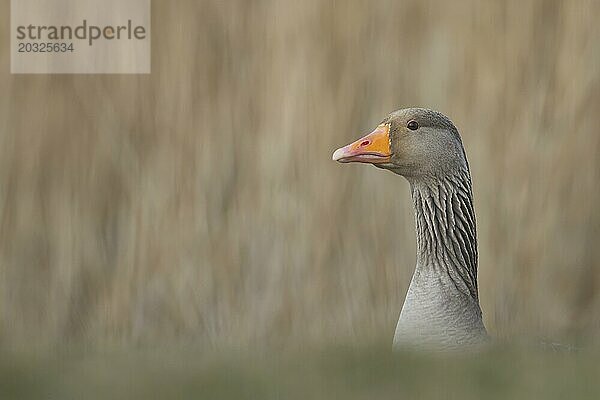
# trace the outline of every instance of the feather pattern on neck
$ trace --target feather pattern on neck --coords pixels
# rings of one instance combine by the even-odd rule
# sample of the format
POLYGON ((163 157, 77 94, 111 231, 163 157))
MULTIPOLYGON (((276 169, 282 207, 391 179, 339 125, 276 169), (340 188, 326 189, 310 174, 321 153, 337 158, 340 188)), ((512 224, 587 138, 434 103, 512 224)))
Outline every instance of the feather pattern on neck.
POLYGON ((478 300, 477 275, 477 244, 475 218, 472 200, 471 180, 467 171, 462 171, 456 175, 443 178, 419 181, 411 184, 415 213, 417 240, 417 264, 437 269, 440 274, 446 274, 460 292, 470 295, 473 299, 478 300))
POLYGON ((417 240, 417 265, 399 319, 394 340, 395 347, 407 343, 412 345, 437 349, 459 349, 471 345, 479 344, 488 337, 483 323, 478 298, 477 275, 477 246, 475 216, 473 207, 471 181, 468 169, 443 177, 429 177, 416 180, 410 179, 414 204, 417 240))

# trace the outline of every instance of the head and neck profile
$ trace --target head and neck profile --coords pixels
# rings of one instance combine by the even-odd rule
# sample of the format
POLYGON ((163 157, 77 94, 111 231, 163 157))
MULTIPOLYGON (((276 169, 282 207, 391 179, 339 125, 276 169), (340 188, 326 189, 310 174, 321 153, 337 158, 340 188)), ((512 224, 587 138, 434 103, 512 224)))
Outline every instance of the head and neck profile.
POLYGON ((478 346, 487 341, 487 334, 483 323, 478 294, 477 273, 478 262, 476 228, 470 171, 460 135, 453 123, 441 113, 423 108, 409 108, 392 112, 368 135, 334 152, 332 160, 344 163, 367 163, 405 177, 410 185, 414 207, 417 249, 415 270, 398 321, 394 338, 394 348, 406 347, 439 350, 457 350, 478 346))

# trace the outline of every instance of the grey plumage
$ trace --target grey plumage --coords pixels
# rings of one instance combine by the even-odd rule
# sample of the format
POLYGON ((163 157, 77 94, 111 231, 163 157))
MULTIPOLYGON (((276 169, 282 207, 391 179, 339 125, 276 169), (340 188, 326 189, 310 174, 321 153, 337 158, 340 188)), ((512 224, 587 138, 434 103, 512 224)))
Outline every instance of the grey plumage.
POLYGON ((482 343, 487 337, 478 300, 477 273, 477 249, 475 219, 472 203, 471 183, 467 169, 454 176, 437 179, 417 180, 411 183, 414 206, 417 242, 417 260, 414 274, 400 316, 394 337, 394 347, 405 345, 436 349, 456 349, 482 343))
POLYGON ((410 183, 414 206, 417 244, 416 267, 399 318, 394 337, 394 348, 408 346, 440 350, 461 349, 482 344, 487 340, 487 333, 483 323, 478 297, 477 272, 478 263, 476 225, 470 173, 465 151, 458 131, 450 119, 438 112, 421 108, 410 108, 393 112, 385 118, 375 131, 361 139, 336 151, 333 157, 335 161, 370 163, 405 177, 410 183), (389 142, 389 149, 385 144, 385 134, 389 142))

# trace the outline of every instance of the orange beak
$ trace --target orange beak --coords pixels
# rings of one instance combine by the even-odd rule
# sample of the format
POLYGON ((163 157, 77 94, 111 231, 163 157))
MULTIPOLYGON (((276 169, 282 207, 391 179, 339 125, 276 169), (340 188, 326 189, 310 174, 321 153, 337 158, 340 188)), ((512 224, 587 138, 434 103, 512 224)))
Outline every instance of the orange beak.
POLYGON ((389 124, 380 124, 374 131, 360 139, 344 147, 337 149, 333 154, 332 160, 344 163, 355 162, 377 164, 389 163, 391 158, 389 131, 389 124))

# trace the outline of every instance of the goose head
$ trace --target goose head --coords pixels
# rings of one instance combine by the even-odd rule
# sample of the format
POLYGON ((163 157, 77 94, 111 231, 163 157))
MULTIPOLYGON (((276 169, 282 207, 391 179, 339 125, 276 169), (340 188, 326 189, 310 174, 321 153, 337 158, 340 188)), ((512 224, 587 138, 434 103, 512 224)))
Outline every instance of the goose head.
POLYGON ((354 162, 371 164, 403 176, 410 182, 415 212, 417 255, 415 271, 400 314, 394 337, 394 345, 398 347, 406 344, 435 349, 456 349, 483 343, 487 336, 478 299, 477 276, 477 243, 470 174, 462 142, 457 129, 447 117, 438 112, 421 108, 407 108, 390 113, 371 133, 352 143, 335 151, 332 160, 344 163, 354 162))
POLYGON ((462 170, 468 170, 467 163, 460 136, 455 126, 445 115, 432 110, 421 108, 408 108, 392 112, 369 134, 348 145, 338 149, 333 154, 333 160, 343 163, 355 162, 372 164, 380 168, 387 169, 397 174, 404 176, 411 181, 429 177, 442 177, 453 174, 462 170))

